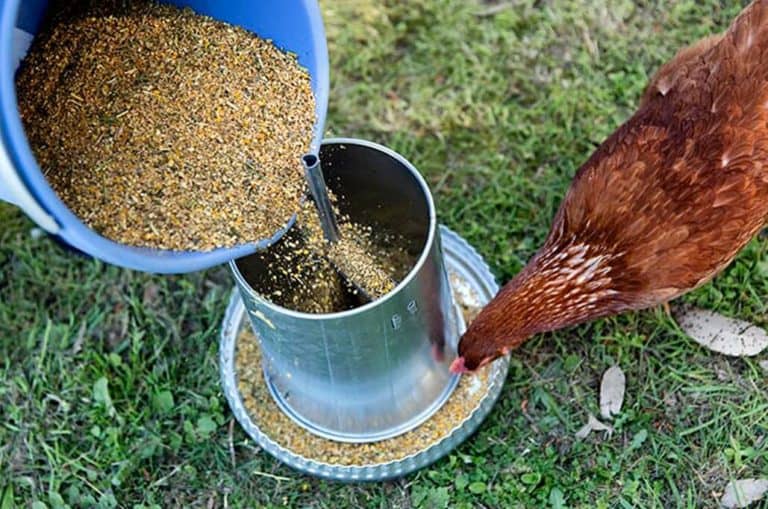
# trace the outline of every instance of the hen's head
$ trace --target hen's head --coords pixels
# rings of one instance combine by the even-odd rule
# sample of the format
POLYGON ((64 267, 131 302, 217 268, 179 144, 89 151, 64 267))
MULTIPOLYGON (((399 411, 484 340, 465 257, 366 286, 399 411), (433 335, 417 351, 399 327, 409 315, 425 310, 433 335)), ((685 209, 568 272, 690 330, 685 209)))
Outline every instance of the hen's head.
POLYGON ((525 270, 502 289, 499 293, 478 315, 472 322, 461 338, 458 347, 458 356, 451 366, 451 371, 455 373, 464 373, 473 372, 488 363, 500 356, 506 355, 509 351, 522 343, 532 334, 529 329, 527 320, 519 314, 522 310, 522 306, 526 293, 521 289, 523 281, 528 280, 529 276, 525 270))
MULTIPOLYGON (((520 330, 516 331, 508 327, 499 326, 499 321, 494 317, 485 315, 481 312, 461 338, 458 350, 458 356, 451 365, 451 371, 455 373, 466 373, 473 372, 483 366, 499 357, 508 354, 511 348, 524 342, 528 337, 524 331, 520 330)), ((497 307, 488 307, 489 312, 496 311, 497 307)))

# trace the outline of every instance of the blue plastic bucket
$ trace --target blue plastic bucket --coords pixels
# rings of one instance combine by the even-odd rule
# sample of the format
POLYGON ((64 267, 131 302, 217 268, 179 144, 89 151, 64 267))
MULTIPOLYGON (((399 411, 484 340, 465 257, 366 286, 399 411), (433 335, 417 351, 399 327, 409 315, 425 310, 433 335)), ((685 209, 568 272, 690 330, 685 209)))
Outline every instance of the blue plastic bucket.
MULTIPOLYGON (((44 0, 0 0, 0 199, 16 204, 40 226, 76 249, 109 263, 141 271, 161 273, 181 273, 204 269, 250 254, 277 239, 283 232, 277 232, 273 238, 261 242, 205 252, 187 252, 159 250, 122 245, 103 237, 88 227, 66 207, 49 185, 35 159, 25 135, 16 100, 14 76, 19 62, 27 50, 45 15, 48 2, 44 0)), ((321 142, 328 101, 329 77, 327 48, 319 6, 315 0, 172 0, 167 2, 248 29, 263 38, 270 39, 279 47, 296 54, 300 64, 309 70, 316 101, 317 120, 312 148, 316 152, 321 142)))

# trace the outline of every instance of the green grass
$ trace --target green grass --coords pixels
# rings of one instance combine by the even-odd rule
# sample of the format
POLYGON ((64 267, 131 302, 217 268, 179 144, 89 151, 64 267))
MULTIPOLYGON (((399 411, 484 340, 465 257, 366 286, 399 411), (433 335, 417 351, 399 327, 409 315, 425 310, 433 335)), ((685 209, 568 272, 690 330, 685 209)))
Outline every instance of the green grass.
MULTIPOLYGON (((234 423, 219 386, 217 368, 218 328, 232 283, 224 268, 180 277, 152 276, 116 268, 67 252, 49 239, 31 237, 32 223, 14 209, 2 205, 0 217, 0 507, 308 507, 312 508, 573 507, 715 507, 727 480, 768 473, 768 398, 765 375, 755 359, 730 359, 704 350, 688 339, 658 310, 621 316, 535 339, 513 355, 510 373, 499 404, 475 436, 439 463, 395 482, 363 485, 336 484, 298 475, 259 450, 234 423), (600 373, 617 362, 627 372, 627 397, 612 438, 573 439, 589 412, 596 413, 600 373)), ((486 257, 501 281, 513 276, 544 238, 553 214, 573 174, 598 143, 630 115, 650 73, 682 45, 724 27, 740 9, 739 2, 697 1, 517 0, 491 13, 495 5, 474 0, 414 0, 408 1, 326 0, 333 83, 328 134, 368 138, 400 151, 424 172, 434 190, 441 220, 467 238, 486 257)), ((767 325, 768 242, 755 240, 718 279, 685 299, 730 315, 767 325)))

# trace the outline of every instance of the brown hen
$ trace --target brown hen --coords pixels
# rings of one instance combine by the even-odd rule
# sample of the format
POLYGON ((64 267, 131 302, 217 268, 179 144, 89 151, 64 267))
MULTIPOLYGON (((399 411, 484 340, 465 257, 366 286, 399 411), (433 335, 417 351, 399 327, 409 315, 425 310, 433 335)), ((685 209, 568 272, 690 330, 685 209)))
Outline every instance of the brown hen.
POLYGON ((480 313, 460 340, 459 356, 452 366, 454 372, 471 371, 516 347, 530 336, 625 311, 645 308, 664 303, 709 281, 736 256, 768 219, 768 0, 758 0, 749 5, 736 19, 725 34, 708 38, 683 50, 657 72, 643 96, 638 111, 597 149, 575 176, 554 221, 544 246, 480 313))

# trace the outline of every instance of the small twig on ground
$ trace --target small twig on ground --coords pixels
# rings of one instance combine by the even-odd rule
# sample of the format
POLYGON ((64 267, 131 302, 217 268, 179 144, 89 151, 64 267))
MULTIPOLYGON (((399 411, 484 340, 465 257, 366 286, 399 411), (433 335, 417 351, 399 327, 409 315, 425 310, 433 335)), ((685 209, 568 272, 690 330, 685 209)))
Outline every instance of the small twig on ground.
POLYGON ((259 476, 270 478, 274 480, 281 481, 291 481, 291 479, 286 477, 268 473, 267 472, 257 471, 253 471, 253 474, 259 476))
POLYGON ((72 346, 71 350, 71 354, 74 355, 78 354, 82 349, 84 342, 86 330, 86 322, 87 321, 83 320, 80 325, 79 329, 72 346))
POLYGON ((228 446, 230 457, 232 467, 236 469, 236 459, 234 445, 233 441, 234 423, 234 419, 231 419, 229 423, 228 432, 228 446))
POLYGON ((496 4, 475 13, 476 17, 488 17, 493 16, 510 8, 514 5, 510 2, 506 2, 504 3, 496 4))
POLYGON ((154 482, 150 485, 150 488, 161 485, 180 471, 182 465, 178 465, 174 466, 170 473, 162 477, 154 482))

